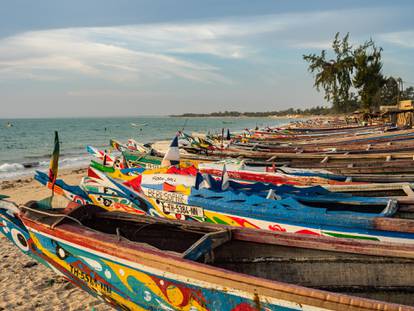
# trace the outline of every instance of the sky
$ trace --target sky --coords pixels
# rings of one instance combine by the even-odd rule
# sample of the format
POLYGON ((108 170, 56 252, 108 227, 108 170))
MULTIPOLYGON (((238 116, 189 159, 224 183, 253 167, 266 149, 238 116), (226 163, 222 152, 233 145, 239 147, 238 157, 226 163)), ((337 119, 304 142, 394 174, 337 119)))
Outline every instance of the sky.
POLYGON ((327 105, 323 98, 313 87, 313 79, 301 55, 328 49, 336 31, 344 35, 349 32, 351 44, 358 45, 371 38, 383 49, 383 74, 401 77, 409 85, 414 85, 414 1, 344 1, 220 0, 150 0, 75 0, 67 1, 45 0, 15 0, 1 2, 0 14, 0 118, 33 117, 73 117, 163 115, 188 112, 200 113, 229 110, 246 111, 271 111, 290 108, 306 108, 318 105, 327 105))

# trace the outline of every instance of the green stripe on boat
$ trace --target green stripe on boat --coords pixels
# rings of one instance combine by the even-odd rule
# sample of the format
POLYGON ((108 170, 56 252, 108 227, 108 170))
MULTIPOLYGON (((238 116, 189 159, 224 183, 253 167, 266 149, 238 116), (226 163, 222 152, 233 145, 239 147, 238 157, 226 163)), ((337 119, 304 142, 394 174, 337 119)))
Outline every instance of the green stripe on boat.
POLYGON ((379 239, 375 237, 361 236, 346 234, 338 233, 326 232, 322 232, 324 236, 325 235, 326 235, 338 238, 349 238, 365 240, 380 241, 379 239))

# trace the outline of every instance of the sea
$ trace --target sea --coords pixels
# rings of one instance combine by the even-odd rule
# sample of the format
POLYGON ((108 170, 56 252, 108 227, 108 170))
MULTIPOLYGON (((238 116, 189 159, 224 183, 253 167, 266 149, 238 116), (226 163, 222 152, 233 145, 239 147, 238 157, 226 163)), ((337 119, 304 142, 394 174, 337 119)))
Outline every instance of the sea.
POLYGON ((0 180, 9 179, 32 175, 37 170, 47 170, 54 140, 54 131, 58 131, 60 143, 60 157, 59 168, 73 168, 86 166, 90 159, 85 147, 89 145, 102 149, 109 148, 109 139, 116 139, 125 143, 130 137, 141 143, 152 143, 159 140, 167 140, 172 139, 177 131, 183 129, 188 133, 221 133, 222 128, 235 132, 248 128, 271 126, 276 126, 288 123, 291 119, 257 118, 202 118, 158 117, 149 116, 145 117, 113 118, 67 118, 45 119, 0 119, 0 180))

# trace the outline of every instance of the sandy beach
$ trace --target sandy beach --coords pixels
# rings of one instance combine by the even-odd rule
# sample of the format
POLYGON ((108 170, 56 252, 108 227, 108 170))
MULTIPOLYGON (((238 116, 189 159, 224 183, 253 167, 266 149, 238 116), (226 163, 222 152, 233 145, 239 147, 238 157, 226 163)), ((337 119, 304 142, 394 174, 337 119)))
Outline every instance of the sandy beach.
MULTIPOLYGON (((113 309, 104 303, 79 289, 51 270, 37 263, 29 257, 24 255, 10 242, 0 234, 0 310, 87 310, 104 311, 113 309)), ((31 175, 14 179, 0 181, 0 194, 10 196, 9 200, 19 204, 23 204, 31 200, 39 200, 51 195, 51 191, 39 183, 31 175)), ((86 168, 78 168, 74 169, 60 169, 58 176, 71 185, 78 185, 82 177, 86 175, 86 168)), ((171 141, 158 141, 152 147, 160 152, 165 152, 171 141)))
MULTIPOLYGON (((0 310, 90 310, 103 311, 112 309, 104 303, 79 289, 51 270, 36 262, 29 257, 21 253, 14 245, 1 235, 0 240, 0 310)), ((0 181, 0 193, 9 196, 11 200, 19 204, 22 204, 30 200, 42 199, 51 194, 49 190, 31 177, 26 177, 13 180, 5 181, 0 181)), ((59 174, 68 184, 78 184, 81 178, 85 173, 85 169, 62 170, 59 174)))

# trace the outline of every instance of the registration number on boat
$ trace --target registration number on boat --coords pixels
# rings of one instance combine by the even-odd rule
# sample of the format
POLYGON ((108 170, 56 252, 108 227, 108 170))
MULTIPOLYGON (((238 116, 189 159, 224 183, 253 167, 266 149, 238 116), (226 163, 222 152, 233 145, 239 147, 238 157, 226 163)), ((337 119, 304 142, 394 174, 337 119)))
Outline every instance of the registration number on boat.
POLYGON ((189 216, 200 217, 204 218, 204 213, 203 208, 199 207, 180 204, 173 203, 169 202, 163 202, 163 205, 162 203, 164 213, 168 213, 179 214, 189 216))
POLYGON ((145 194, 151 197, 161 201, 170 201, 178 203, 187 203, 187 197, 181 193, 164 191, 152 189, 146 189, 144 188, 143 190, 145 194))
POLYGON ((145 168, 150 169, 156 169, 161 167, 160 165, 149 163, 143 163, 145 166, 145 168))

